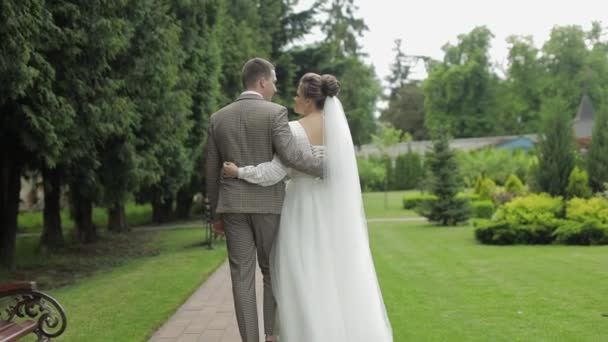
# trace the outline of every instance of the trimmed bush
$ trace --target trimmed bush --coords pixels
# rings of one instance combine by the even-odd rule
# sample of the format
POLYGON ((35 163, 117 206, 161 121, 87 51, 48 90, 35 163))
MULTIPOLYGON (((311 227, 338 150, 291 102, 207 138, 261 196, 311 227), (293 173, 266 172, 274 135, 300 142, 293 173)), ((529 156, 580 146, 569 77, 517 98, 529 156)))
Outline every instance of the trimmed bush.
POLYGON ((473 217, 478 218, 491 218, 495 211, 495 207, 493 202, 488 200, 481 200, 479 201, 473 201, 472 204, 472 209, 473 217))
POLYGON ((529 195, 515 198, 498 209, 494 217, 495 220, 503 220, 513 226, 517 226, 529 224, 534 224, 546 222, 554 219, 563 217, 563 205, 561 197, 551 197, 546 194, 531 194, 529 195))
POLYGON ((507 245, 510 244, 550 244, 554 238, 553 234, 562 221, 554 219, 544 222, 540 222, 533 224, 525 224, 514 226, 503 220, 498 221, 486 220, 480 220, 476 221, 475 235, 478 240, 485 244, 507 245))
POLYGON ((556 242, 572 245, 595 245, 608 244, 608 225, 594 220, 590 220, 585 222, 566 221, 556 229, 553 235, 556 242))
POLYGON ((600 197, 596 197, 590 199, 574 198, 566 202, 566 219, 581 222, 592 220, 602 223, 608 223, 608 200, 600 197))
POLYGON ((431 194, 409 194, 404 196, 403 201, 403 208, 406 209, 410 210, 414 210, 420 207, 423 202, 427 202, 431 201, 436 200, 436 196, 435 196, 431 194))

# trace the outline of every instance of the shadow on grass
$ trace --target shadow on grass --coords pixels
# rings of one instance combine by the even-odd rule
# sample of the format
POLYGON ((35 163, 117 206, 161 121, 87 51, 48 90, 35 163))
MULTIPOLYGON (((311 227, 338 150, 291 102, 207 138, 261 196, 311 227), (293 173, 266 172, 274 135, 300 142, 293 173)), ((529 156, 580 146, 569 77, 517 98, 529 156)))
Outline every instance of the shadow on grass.
POLYGON ((162 249, 156 238, 157 232, 116 234, 110 233, 103 234, 96 243, 88 244, 83 244, 73 241, 68 241, 65 247, 55 251, 42 251, 37 248, 37 239, 26 239, 19 250, 23 253, 17 256, 17 270, 11 273, 5 272, 0 273, 0 281, 23 280, 36 281, 39 287, 46 290, 70 285, 78 280, 92 275, 97 272, 117 267, 135 259, 159 255, 162 249))

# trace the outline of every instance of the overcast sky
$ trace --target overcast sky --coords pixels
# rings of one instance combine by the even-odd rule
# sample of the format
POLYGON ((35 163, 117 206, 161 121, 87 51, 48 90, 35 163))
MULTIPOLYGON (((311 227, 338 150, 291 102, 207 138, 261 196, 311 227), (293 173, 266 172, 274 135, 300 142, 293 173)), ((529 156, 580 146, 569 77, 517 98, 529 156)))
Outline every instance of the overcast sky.
MULTIPOLYGON (((503 63, 507 53, 507 46, 505 39, 512 34, 533 36, 536 45, 540 47, 546 40, 552 27, 556 25, 580 25, 586 30, 590 28, 592 21, 601 21, 604 27, 608 26, 608 0, 575 0, 571 1, 525 0, 421 0, 417 1, 397 0, 355 0, 359 8, 358 14, 367 22, 369 30, 361 41, 364 51, 369 54, 369 60, 375 67, 378 75, 382 80, 388 73, 394 54, 392 50, 396 38, 404 40, 402 45, 406 54, 427 55, 440 60, 443 56, 441 48, 447 42, 455 43, 459 34, 468 32, 476 26, 485 25, 494 33, 495 37, 492 43, 491 56, 494 62, 503 63)), ((301 0, 297 8, 303 8, 312 4, 314 0, 301 0)), ((319 40, 321 36, 318 32, 308 37, 307 41, 319 40)), ((419 77, 424 77, 422 69, 415 74, 419 77)))

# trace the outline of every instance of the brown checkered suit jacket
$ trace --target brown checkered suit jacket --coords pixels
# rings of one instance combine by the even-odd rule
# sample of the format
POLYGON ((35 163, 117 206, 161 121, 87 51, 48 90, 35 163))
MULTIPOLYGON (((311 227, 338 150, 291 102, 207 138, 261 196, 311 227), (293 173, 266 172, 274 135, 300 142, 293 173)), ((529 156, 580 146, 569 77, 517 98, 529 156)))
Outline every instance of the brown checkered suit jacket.
POLYGON ((237 100, 212 115, 209 126, 207 150, 207 192, 211 208, 211 217, 215 219, 216 213, 259 213, 280 214, 284 197, 284 183, 280 182, 273 186, 264 187, 248 183, 238 179, 221 179, 221 170, 223 162, 230 161, 239 166, 255 165, 272 160, 274 153, 278 154, 285 165, 314 176, 323 176, 323 161, 299 149, 289 127, 286 107, 267 101, 254 94, 242 94, 237 100))

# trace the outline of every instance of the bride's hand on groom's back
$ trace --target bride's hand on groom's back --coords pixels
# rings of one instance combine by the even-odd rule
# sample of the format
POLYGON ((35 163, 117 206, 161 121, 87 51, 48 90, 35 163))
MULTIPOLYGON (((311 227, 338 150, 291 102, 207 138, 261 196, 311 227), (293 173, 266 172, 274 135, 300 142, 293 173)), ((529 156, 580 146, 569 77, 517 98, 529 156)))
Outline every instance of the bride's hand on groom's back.
POLYGON ((231 162, 224 162, 222 172, 224 178, 238 178, 238 166, 231 162))

